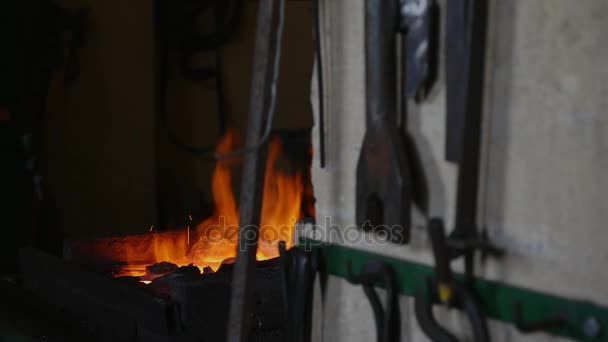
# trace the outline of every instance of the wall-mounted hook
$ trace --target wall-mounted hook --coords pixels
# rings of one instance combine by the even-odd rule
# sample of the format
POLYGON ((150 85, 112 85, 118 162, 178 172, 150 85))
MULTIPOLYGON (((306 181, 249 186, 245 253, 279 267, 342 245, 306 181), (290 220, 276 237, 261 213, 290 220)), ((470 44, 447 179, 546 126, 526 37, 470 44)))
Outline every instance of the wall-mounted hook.
POLYGON ((513 308, 514 316, 514 322, 516 327, 520 332, 525 333, 529 333, 539 331, 549 330, 563 326, 567 321, 567 316, 563 313, 559 313, 544 319, 533 322, 525 322, 523 318, 523 312, 521 303, 515 303, 513 308))

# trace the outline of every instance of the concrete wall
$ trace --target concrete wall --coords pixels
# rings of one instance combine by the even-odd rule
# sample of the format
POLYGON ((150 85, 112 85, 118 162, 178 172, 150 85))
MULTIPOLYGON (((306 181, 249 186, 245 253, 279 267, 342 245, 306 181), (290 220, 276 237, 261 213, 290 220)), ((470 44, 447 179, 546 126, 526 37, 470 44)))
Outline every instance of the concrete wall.
MULTIPOLYGON (((608 30, 608 3, 603 0, 574 1, 566 0, 491 0, 489 23, 481 199, 479 223, 486 228, 493 242, 507 250, 506 258, 477 266, 478 275, 523 287, 608 305, 608 276, 605 265, 608 261, 608 231, 603 227, 608 218, 608 202, 602 198, 608 187, 608 181, 604 176, 608 167, 608 122, 606 115, 608 88, 608 69, 603 65, 608 58, 604 35, 608 30)), ((363 24, 363 0, 322 0, 322 10, 326 113, 327 167, 321 170, 316 156, 313 165, 313 182, 315 187, 317 218, 322 225, 326 216, 332 217, 332 223, 347 226, 355 223, 355 170, 365 127, 363 24)), ((421 157, 429 188, 430 198, 428 216, 441 216, 451 228, 454 204, 456 168, 443 160, 445 121, 445 87, 442 69, 439 80, 427 101, 410 109, 409 129, 421 157)), ((372 312, 362 290, 340 279, 330 277, 327 299, 317 315, 317 338, 329 341, 368 341, 376 339, 372 312)), ((416 210, 412 241, 408 246, 368 245, 356 242, 353 247, 428 264, 432 261, 429 244, 423 227, 424 219, 416 210)), ((520 335, 513 327, 492 321, 491 329, 495 341, 540 341, 561 339, 542 334, 520 335)), ((401 298, 403 341, 425 341, 413 316, 410 299, 401 298)), ((466 321, 460 313, 441 311, 439 317, 444 324, 465 337, 470 335, 466 321)), ((317 124, 313 130, 315 137, 319 133, 317 124)), ((314 139, 315 152, 320 147, 314 139)), ((313 81, 313 101, 316 88, 313 81)), ((444 9, 445 1, 438 1, 444 9)))

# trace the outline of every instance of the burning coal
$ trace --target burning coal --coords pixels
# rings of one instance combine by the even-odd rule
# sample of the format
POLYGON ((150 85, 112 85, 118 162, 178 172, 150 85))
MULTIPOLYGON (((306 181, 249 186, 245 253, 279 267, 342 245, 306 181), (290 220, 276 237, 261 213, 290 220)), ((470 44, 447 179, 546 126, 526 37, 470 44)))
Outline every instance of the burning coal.
MULTIPOLYGON (((216 271, 224 261, 236 257, 239 227, 239 212, 232 184, 232 175, 238 161, 231 159, 217 161, 212 178, 212 191, 215 210, 212 216, 200 223, 183 231, 147 234, 146 238, 131 242, 127 236, 120 253, 124 253, 121 259, 127 262, 114 276, 136 276, 148 281, 152 278, 145 268, 151 264, 167 262, 180 266, 192 264, 202 270, 207 267, 216 271)), ((278 256, 278 241, 285 241, 288 248, 292 248, 296 222, 302 218, 302 200, 305 191, 302 172, 284 172, 278 165, 282 151, 282 145, 279 138, 273 138, 269 143, 265 177, 260 230, 260 239, 257 252, 257 260, 267 260, 278 256)), ((216 149, 217 153, 228 153, 236 148, 236 134, 230 130, 221 140, 216 149)))

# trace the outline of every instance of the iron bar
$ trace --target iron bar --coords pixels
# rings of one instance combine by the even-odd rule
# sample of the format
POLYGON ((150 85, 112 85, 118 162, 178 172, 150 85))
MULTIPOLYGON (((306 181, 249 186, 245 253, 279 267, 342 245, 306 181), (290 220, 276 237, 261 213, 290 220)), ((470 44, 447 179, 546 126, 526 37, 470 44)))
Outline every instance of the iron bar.
POLYGON ((229 318, 227 330, 228 341, 235 342, 244 342, 249 340, 251 314, 254 302, 253 293, 255 286, 254 274, 256 266, 256 257, 263 193, 264 169, 267 153, 264 138, 275 108, 276 92, 284 10, 284 0, 259 1, 256 37, 253 64, 253 71, 248 128, 246 139, 246 146, 247 152, 244 156, 241 193, 239 205, 240 211, 240 232, 235 270, 233 277, 229 318), (247 149, 254 146, 258 148, 247 149))

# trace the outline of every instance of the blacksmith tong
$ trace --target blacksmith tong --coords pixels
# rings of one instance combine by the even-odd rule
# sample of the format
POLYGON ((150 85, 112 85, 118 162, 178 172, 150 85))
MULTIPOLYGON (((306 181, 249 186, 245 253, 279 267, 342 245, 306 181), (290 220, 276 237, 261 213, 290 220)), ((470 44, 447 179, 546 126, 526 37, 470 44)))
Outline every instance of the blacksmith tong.
POLYGON ((411 200, 409 171, 403 137, 397 126, 397 110, 396 38, 399 14, 397 0, 365 0, 365 46, 366 104, 366 131, 357 166, 356 205, 356 224, 364 230, 381 230, 388 235, 388 240, 395 243, 407 243, 409 239, 410 213, 410 204, 411 200))
POLYGON ((394 271, 391 266, 379 261, 373 260, 368 262, 364 265, 357 276, 353 275, 352 269, 352 265, 348 263, 348 281, 354 284, 361 284, 366 295, 372 307, 376 324, 376 333, 378 342, 391 342, 400 340, 400 317, 398 288, 397 279, 394 271), (382 303, 374 287, 374 282, 380 282, 384 285, 386 292, 385 305, 383 309, 382 303))
POLYGON ((285 324, 284 337, 286 341, 300 342, 307 342, 311 341, 313 291, 315 279, 319 265, 319 250, 315 248, 311 250, 307 250, 301 247, 293 247, 287 252, 284 241, 279 242, 280 264, 280 269, 282 280, 282 289, 285 317, 285 324))
POLYGON ((418 294, 415 301, 415 312, 422 330, 434 341, 457 341, 456 337, 437 324, 432 314, 432 304, 441 303, 463 310, 471 322, 476 342, 490 341, 487 326, 481 307, 475 297, 474 262, 475 252, 480 249, 482 253, 497 254, 501 253, 488 243, 483 234, 479 234, 477 224, 477 204, 479 184, 479 162, 484 71, 487 0, 460 0, 447 2, 446 23, 446 115, 446 160, 459 164, 454 229, 447 238, 442 221, 438 219, 430 220, 428 230, 436 266, 436 274, 434 279, 429 279, 426 291, 418 294), (457 281, 452 275, 449 262, 460 257, 464 258, 465 281, 457 281))
POLYGON ((472 328, 475 342, 485 342, 490 340, 486 321, 471 284, 467 282, 463 283, 457 281, 453 276, 450 265, 451 258, 450 254, 451 250, 447 245, 443 222, 438 219, 431 219, 428 227, 435 263, 435 277, 427 279, 427 285, 415 296, 415 313, 419 324, 424 333, 434 342, 458 342, 457 338, 437 323, 433 315, 432 307, 436 304, 441 304, 460 309, 467 315, 472 328))
POLYGON ((499 255, 501 252, 487 242, 486 236, 478 231, 477 222, 481 128, 483 101, 485 43, 487 8, 487 0, 463 0, 461 1, 449 1, 447 5, 446 34, 446 126, 446 160, 458 163, 458 174, 454 228, 446 241, 451 250, 450 259, 464 256, 465 274, 467 282, 473 281, 474 255, 475 251, 480 250, 483 255, 499 255))

